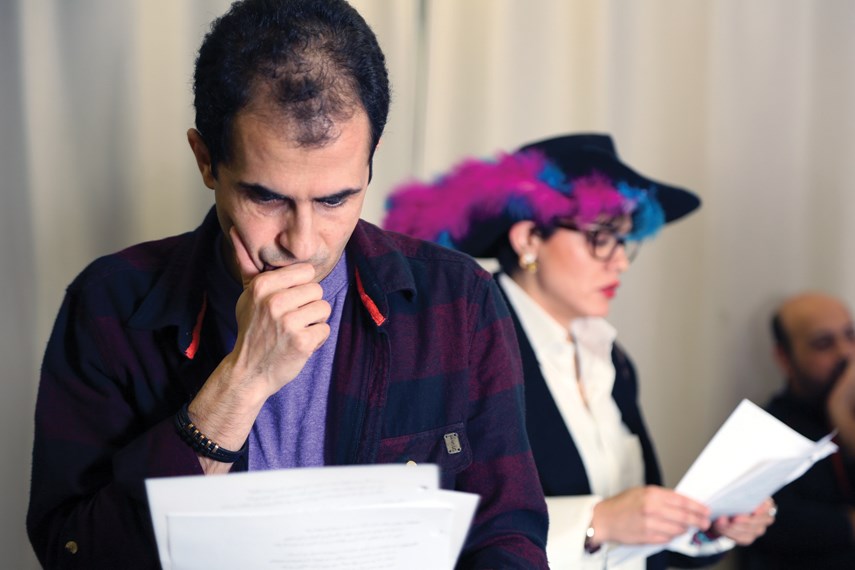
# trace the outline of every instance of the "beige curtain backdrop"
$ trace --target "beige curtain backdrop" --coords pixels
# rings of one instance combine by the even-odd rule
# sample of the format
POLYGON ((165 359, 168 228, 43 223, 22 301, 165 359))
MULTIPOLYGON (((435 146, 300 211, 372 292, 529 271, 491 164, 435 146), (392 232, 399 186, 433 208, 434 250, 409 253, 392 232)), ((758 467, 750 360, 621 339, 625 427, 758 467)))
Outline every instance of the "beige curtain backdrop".
MULTIPOLYGON (((394 98, 391 118, 379 154, 364 217, 378 223, 387 191, 402 178, 434 176, 465 155, 485 156, 538 138, 571 131, 610 131, 626 161, 649 175, 694 189, 705 200, 702 210, 672 227, 646 246, 624 280, 611 317, 640 372, 642 402, 670 485, 675 483, 726 416, 744 396, 762 404, 781 381, 771 362, 767 326, 769 311, 783 296, 808 287, 828 290, 855 304, 855 242, 850 227, 855 217, 855 110, 855 2, 838 0, 354 0, 380 37, 392 74, 394 98)), ((41 355, 66 284, 93 258, 131 244, 193 229, 213 200, 201 183, 184 137, 193 120, 191 78, 194 55, 211 19, 225 10, 228 0, 0 0, 0 334, 0 355, 5 373, 0 400, 5 459, 0 464, 0 550, 9 568, 37 568, 24 533, 34 401, 41 355)))

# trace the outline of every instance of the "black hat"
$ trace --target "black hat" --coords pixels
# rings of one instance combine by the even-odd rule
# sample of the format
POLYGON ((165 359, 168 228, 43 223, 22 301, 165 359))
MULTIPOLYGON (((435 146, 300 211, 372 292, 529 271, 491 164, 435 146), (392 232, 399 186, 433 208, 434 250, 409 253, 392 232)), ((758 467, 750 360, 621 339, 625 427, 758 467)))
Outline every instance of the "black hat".
POLYGON ((698 208, 700 199, 687 190, 658 182, 641 175, 619 160, 610 136, 602 134, 572 134, 527 144, 512 154, 502 153, 491 159, 466 158, 431 183, 409 182, 398 186, 389 195, 384 227, 460 250, 476 257, 494 257, 512 224, 522 220, 531 220, 546 227, 560 217, 580 217, 581 222, 602 215, 632 215, 632 231, 627 239, 644 239, 655 234, 663 223, 671 222, 698 208))
POLYGON ((698 196, 688 190, 653 180, 638 173, 620 160, 610 136, 605 134, 588 133, 559 136, 527 144, 521 147, 517 152, 540 151, 563 172, 568 180, 590 175, 595 172, 608 177, 614 182, 624 182, 636 188, 656 189, 656 199, 664 211, 666 223, 674 221, 688 214, 698 208, 701 202, 698 196))

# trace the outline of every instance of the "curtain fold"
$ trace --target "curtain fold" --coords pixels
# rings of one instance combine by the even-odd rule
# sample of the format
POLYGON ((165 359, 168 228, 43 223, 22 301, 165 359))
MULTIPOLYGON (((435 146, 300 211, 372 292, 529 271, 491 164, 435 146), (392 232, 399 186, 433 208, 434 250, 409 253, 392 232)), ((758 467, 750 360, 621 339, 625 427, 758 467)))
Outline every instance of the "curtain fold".
POLYGON ((20 12, 16 3, 0 2, 0 293, 0 362, 2 366, 2 379, 0 383, 0 431, 4 436, 4 459, 0 464, 0 547, 3 553, 3 564, 11 568, 36 568, 34 556, 29 551, 23 524, 26 506, 32 436, 32 405, 34 401, 37 354, 35 327, 37 298, 35 294, 34 283, 36 277, 32 239, 34 232, 29 216, 32 206, 25 148, 26 131, 22 111, 26 103, 20 87, 23 75, 23 63, 20 46, 20 12))

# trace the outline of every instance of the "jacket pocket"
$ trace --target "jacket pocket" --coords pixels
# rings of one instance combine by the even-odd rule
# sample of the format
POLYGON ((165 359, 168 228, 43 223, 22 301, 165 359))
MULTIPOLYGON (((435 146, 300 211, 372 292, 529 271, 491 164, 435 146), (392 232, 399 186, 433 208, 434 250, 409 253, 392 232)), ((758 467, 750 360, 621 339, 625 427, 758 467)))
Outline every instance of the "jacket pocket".
POLYGON ((406 463, 411 461, 416 464, 433 463, 439 466, 441 478, 441 487, 453 490, 455 476, 472 464, 472 453, 465 430, 465 424, 461 422, 432 430, 390 438, 381 439, 377 457, 377 463, 406 463))

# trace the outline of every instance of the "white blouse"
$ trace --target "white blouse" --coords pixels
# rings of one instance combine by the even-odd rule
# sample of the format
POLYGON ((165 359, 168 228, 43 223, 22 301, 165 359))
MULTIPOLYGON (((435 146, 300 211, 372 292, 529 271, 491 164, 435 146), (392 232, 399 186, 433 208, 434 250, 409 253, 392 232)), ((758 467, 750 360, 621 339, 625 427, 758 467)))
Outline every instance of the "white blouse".
MULTIPOLYGON (((617 331, 603 318, 583 318, 564 325, 557 322, 507 275, 501 273, 499 281, 517 315, 534 352, 549 390, 574 441, 585 467, 592 495, 546 497, 550 522, 547 543, 547 553, 551 568, 558 570, 574 568, 591 569, 645 570, 646 558, 636 558, 619 565, 609 561, 609 552, 614 545, 605 544, 597 553, 589 554, 584 551, 585 533, 591 521, 594 506, 604 498, 612 497, 627 489, 644 484, 644 461, 639 439, 622 423, 620 410, 611 395, 616 373, 610 356, 617 331), (580 369, 580 379, 576 373, 576 358, 580 369), (583 401, 580 385, 586 396, 583 401)), ((688 555, 710 554, 733 546, 727 538, 699 547, 678 548, 688 555)))

